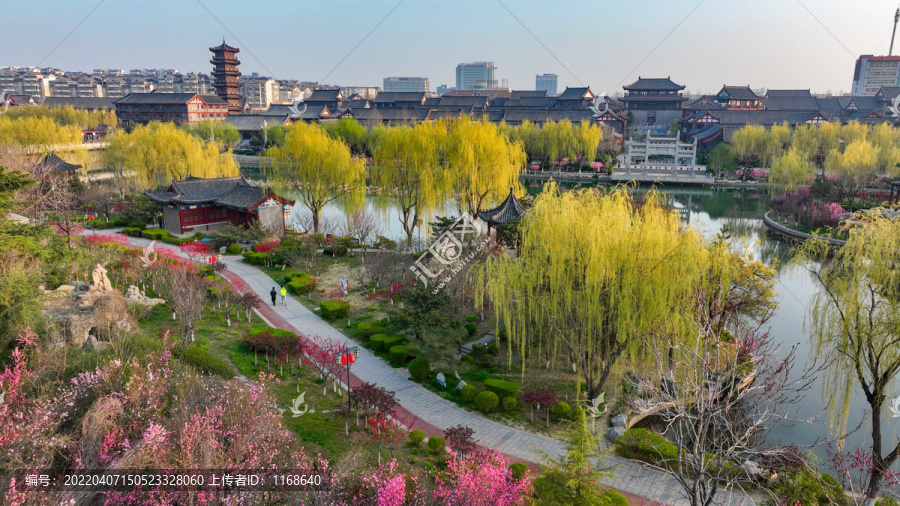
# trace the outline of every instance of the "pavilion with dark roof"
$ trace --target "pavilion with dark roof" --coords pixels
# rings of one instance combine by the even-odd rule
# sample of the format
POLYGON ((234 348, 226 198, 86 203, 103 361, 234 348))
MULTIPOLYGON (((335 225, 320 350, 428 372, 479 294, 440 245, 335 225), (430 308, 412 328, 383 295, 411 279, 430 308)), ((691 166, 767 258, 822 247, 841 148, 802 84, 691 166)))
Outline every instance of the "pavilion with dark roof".
POLYGON ((51 151, 37 164, 39 168, 44 168, 54 173, 72 175, 83 166, 80 165, 72 164, 61 159, 56 153, 51 151))
POLYGON ((519 220, 526 214, 526 209, 515 196, 512 188, 510 188, 510 193, 504 201, 496 207, 492 209, 477 212, 477 217, 488 224, 488 234, 490 234, 490 229, 507 223, 513 220, 519 220))
POLYGON ((243 176, 224 178, 205 179, 191 176, 184 180, 174 181, 169 187, 162 186, 153 191, 144 191, 146 196, 163 207, 163 228, 173 234, 184 234, 201 231, 210 231, 229 225, 249 227, 252 222, 258 222, 262 227, 282 236, 285 231, 285 206, 293 205, 293 201, 289 201, 250 183, 243 176))

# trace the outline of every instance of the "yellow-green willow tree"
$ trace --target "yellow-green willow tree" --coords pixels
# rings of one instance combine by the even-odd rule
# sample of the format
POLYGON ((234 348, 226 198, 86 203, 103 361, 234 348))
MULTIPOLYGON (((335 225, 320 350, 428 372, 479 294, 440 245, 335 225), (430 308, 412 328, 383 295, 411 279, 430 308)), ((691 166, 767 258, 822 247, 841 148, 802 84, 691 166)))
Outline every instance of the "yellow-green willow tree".
POLYGON ((313 232, 318 234, 323 210, 327 204, 340 200, 350 209, 364 204, 366 175, 364 162, 352 156, 346 144, 329 136, 324 130, 314 125, 299 121, 286 134, 283 145, 269 148, 266 152, 271 161, 271 166, 264 169, 277 181, 289 185, 298 192, 300 202, 312 213, 313 232))
POLYGON ((814 177, 814 173, 812 165, 808 157, 809 152, 796 146, 792 146, 789 150, 781 155, 777 156, 772 160, 771 169, 769 173, 769 180, 772 182, 785 185, 788 189, 793 189, 795 185, 807 183, 814 177))
POLYGON ((80 127, 73 125, 61 125, 48 116, 34 116, 8 117, 4 114, 0 116, 0 142, 17 144, 23 146, 35 147, 59 144, 81 144, 83 136, 80 127))
POLYGON ((445 124, 440 122, 423 122, 410 127, 401 126, 386 129, 379 145, 374 151, 371 169, 371 184, 379 189, 376 200, 382 209, 394 204, 398 209, 400 222, 407 237, 407 243, 411 243, 415 229, 424 220, 431 218, 438 206, 442 206, 452 194, 453 180, 446 166, 447 152, 449 148, 449 134, 445 124))
POLYGON ((721 275, 709 276, 714 251, 695 229, 684 227, 677 212, 662 208, 660 194, 649 192, 643 205, 637 207, 625 188, 618 187, 605 194, 594 189, 563 192, 551 181, 537 198, 521 224, 522 242, 519 258, 490 257, 476 276, 481 301, 490 298, 497 313, 498 323, 508 329, 510 352, 545 355, 579 367, 589 399, 600 393, 619 357, 627 353, 638 359, 640 355, 637 336, 669 340, 671 336, 697 335, 692 318, 677 309, 709 283, 731 283, 721 275))
POLYGON ((743 127, 735 132, 732 138, 732 153, 736 161, 745 169, 756 166, 761 166, 765 157, 767 134, 763 126, 755 124, 751 124, 743 127))
POLYGON ((800 258, 818 281, 820 287, 810 307, 811 333, 819 359, 834 361, 827 370, 825 393, 838 399, 837 405, 832 404, 832 420, 842 432, 846 432, 851 392, 860 388, 871 411, 868 421, 871 432, 873 466, 868 476, 866 505, 874 505, 886 473, 900 456, 900 442, 890 438, 887 450, 883 446, 882 425, 884 421, 884 407, 889 395, 897 395, 894 383, 900 368, 900 232, 900 223, 886 218, 874 217, 862 226, 849 229, 849 241, 835 253, 823 240, 808 241, 802 246, 800 258))
POLYGON ((599 145, 603 138, 603 130, 599 124, 585 120, 583 120, 580 124, 577 130, 577 156, 580 161, 580 168, 584 167, 585 163, 590 163, 595 161, 599 145))
POLYGON ((458 118, 446 124, 449 132, 448 168, 453 179, 453 184, 461 209, 473 216, 487 204, 494 203, 508 195, 510 189, 519 187, 519 176, 526 162, 526 156, 520 145, 511 141, 507 136, 501 134, 496 126, 486 120, 474 121, 467 118, 458 118))
POLYGON ((877 173, 876 166, 878 158, 878 149, 863 136, 857 136, 856 139, 846 144, 843 152, 836 149, 831 151, 826 158, 825 166, 837 176, 837 184, 842 197, 851 206, 862 188, 875 179, 877 173))
POLYGON ((137 187, 145 189, 168 184, 174 179, 182 180, 190 176, 208 178, 239 176, 239 168, 230 151, 220 152, 217 145, 207 145, 179 128, 172 123, 153 123, 135 128, 130 134, 118 133, 109 137, 109 145, 102 157, 103 163, 113 170, 130 170, 137 187))

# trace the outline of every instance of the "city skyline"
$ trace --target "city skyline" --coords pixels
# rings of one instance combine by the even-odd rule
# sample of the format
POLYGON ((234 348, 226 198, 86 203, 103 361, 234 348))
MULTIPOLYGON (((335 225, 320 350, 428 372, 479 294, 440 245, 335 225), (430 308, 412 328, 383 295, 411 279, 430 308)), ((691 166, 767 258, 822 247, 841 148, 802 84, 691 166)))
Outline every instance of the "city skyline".
MULTIPOLYGON (((507 78, 512 89, 534 89, 534 74, 558 73, 560 87, 589 86, 596 92, 620 93, 623 86, 643 77, 670 77, 691 92, 714 92, 724 84, 772 88, 808 88, 817 93, 850 91, 855 58, 862 54, 887 54, 895 5, 885 1, 849 6, 828 0, 809 6, 765 0, 752 4, 675 1, 646 10, 616 6, 601 9, 580 0, 550 7, 532 2, 486 3, 466 0, 436 6, 419 0, 392 3, 374 1, 338 11, 325 5, 308 5, 295 16, 249 11, 230 0, 205 5, 164 0, 153 7, 76 1, 59 6, 48 0, 37 0, 16 15, 20 21, 0 33, 0 47, 14 47, 14 54, 0 55, 0 65, 56 67, 64 70, 89 72, 96 68, 174 68, 184 72, 210 72, 207 48, 223 39, 242 50, 242 72, 326 84, 379 86, 385 76, 428 76, 433 89, 442 84, 453 86, 458 63, 487 60, 496 62, 498 79, 507 78), (303 36, 289 31, 292 22, 303 23, 303 36), (42 38, 35 38, 27 26, 43 26, 42 38), (153 38, 165 26, 166 38, 153 38), (470 16, 474 9, 481 9, 483 16, 470 16), (404 42, 409 36, 417 39, 416 45, 404 42), (97 31, 107 43, 98 45, 97 31), (143 31, 151 36, 133 37, 143 31)), ((276 10, 290 11, 289 4, 276 4, 276 10)))

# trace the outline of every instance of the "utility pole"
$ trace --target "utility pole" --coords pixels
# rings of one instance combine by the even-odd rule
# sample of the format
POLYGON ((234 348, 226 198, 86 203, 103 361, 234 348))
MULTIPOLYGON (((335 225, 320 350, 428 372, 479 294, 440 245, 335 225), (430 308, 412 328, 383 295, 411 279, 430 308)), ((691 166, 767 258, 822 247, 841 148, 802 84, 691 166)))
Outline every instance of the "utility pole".
POLYGON ((899 7, 895 13, 894 20, 894 26, 888 56, 892 56, 892 52, 894 43, 894 39, 896 32, 897 25, 900 20, 900 9, 899 7))

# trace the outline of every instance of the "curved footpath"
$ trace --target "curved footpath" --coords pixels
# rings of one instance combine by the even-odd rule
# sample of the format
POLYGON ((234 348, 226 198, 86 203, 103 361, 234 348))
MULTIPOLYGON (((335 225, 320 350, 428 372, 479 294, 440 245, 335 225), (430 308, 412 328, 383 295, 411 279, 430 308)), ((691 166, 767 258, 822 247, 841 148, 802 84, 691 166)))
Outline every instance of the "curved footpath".
POLYGON ((769 211, 763 215, 764 224, 769 228, 787 238, 797 241, 804 241, 814 239, 823 239, 832 245, 839 247, 845 245, 847 241, 824 236, 813 235, 795 230, 779 223, 772 217, 773 211, 769 211))
MULTIPOLYGON (((565 452, 563 443, 555 439, 531 433, 495 422, 465 410, 408 379, 408 372, 404 369, 395 369, 376 357, 367 349, 360 347, 359 358, 351 370, 350 387, 369 381, 394 392, 399 403, 398 414, 402 420, 417 417, 413 427, 422 430, 429 435, 443 435, 442 429, 460 425, 471 427, 475 431, 474 438, 480 446, 499 450, 513 462, 524 462, 534 469, 546 461, 541 452, 555 458, 561 457, 565 452)), ((611 456, 605 459, 605 464, 616 474, 611 478, 604 478, 601 482, 626 494, 632 505, 645 505, 657 502, 677 506, 689 504, 681 487, 671 475, 611 456)), ((287 306, 264 304, 257 312, 273 326, 308 336, 330 337, 350 345, 355 343, 293 298, 288 296, 287 306)), ((268 301, 270 288, 277 286, 273 279, 255 267, 242 262, 240 256, 226 256, 221 258, 227 267, 221 274, 239 289, 253 291, 264 301, 268 301)), ((742 493, 720 492, 715 505, 720 506, 755 506, 754 501, 742 493)), ((151 243, 148 239, 128 237, 134 247, 145 247, 151 243)), ((104 230, 99 233, 118 233, 120 230, 104 230)))

